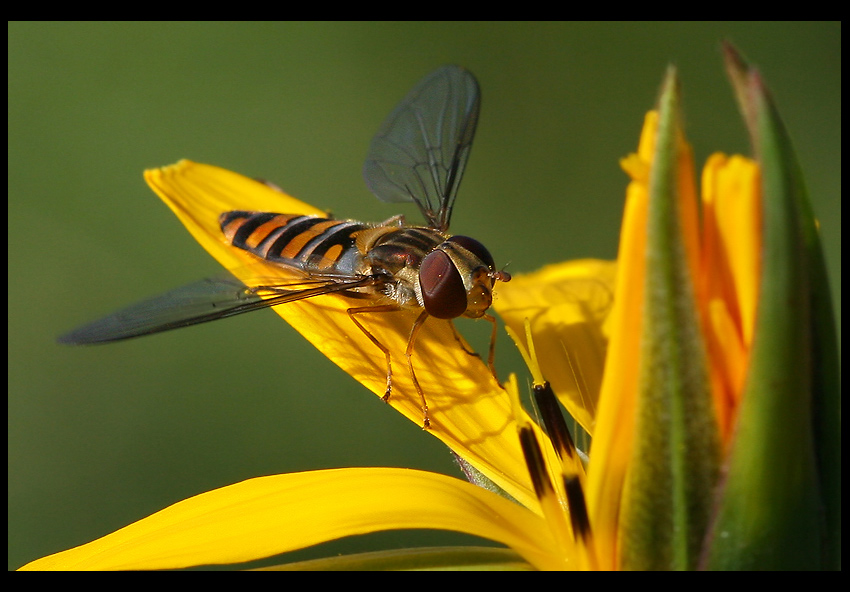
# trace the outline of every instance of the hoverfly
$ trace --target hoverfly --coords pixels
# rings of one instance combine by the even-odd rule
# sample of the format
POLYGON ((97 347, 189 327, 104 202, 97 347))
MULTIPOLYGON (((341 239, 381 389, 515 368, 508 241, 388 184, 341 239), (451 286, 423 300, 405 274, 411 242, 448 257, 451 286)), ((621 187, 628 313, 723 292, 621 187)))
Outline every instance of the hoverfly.
POLYGON ((492 372, 496 321, 488 313, 495 281, 510 281, 508 273, 496 269, 492 256, 480 242, 469 237, 447 234, 458 186, 466 166, 479 115, 480 91, 473 74, 457 66, 444 66, 423 78, 388 116, 373 139, 362 171, 368 188, 383 202, 415 202, 424 216, 428 226, 407 225, 401 214, 377 224, 309 215, 247 211, 223 211, 218 218, 222 234, 228 245, 248 252, 267 265, 281 266, 298 278, 285 284, 273 283, 249 286, 232 277, 205 279, 139 303, 61 336, 59 342, 71 344, 92 344, 116 341, 201 323, 316 296, 334 293, 364 300, 363 305, 346 309, 351 320, 385 355, 387 371, 385 402, 392 393, 392 369, 389 350, 356 318, 365 313, 388 313, 405 309, 421 310, 410 330, 406 351, 411 378, 421 400, 424 428, 430 427, 427 402, 411 362, 417 333, 429 316, 450 320, 461 316, 486 319, 493 324, 488 362, 492 372))

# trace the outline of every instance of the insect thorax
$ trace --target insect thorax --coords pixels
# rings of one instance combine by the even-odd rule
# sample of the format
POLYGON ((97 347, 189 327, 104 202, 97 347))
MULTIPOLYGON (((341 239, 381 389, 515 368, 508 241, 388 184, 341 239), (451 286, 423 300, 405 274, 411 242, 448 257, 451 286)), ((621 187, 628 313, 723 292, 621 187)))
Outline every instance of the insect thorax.
POLYGON ((363 232, 363 238, 367 240, 365 255, 365 260, 373 273, 385 274, 393 278, 385 288, 386 295, 402 306, 421 306, 421 298, 419 294, 419 272, 423 258, 446 239, 446 235, 427 227, 412 227, 396 228, 381 226, 363 232))

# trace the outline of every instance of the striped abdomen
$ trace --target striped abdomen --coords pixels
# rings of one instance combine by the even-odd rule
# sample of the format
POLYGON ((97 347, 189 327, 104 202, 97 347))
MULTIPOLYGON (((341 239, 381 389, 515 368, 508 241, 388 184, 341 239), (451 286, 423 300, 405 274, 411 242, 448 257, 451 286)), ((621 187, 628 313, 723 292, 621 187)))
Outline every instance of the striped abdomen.
POLYGON ((275 263, 281 263, 310 271, 351 274, 363 273, 361 255, 356 245, 355 233, 368 228, 368 224, 347 220, 335 220, 313 216, 241 211, 233 211, 222 214, 219 219, 220 226, 228 241, 234 246, 252 253, 265 260, 275 263))

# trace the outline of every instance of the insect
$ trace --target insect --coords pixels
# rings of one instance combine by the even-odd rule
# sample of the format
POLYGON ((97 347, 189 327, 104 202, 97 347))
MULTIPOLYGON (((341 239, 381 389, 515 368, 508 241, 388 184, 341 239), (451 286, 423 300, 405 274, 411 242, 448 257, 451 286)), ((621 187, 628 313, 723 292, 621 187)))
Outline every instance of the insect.
POLYGON ((367 186, 383 202, 415 202, 428 226, 407 225, 402 214, 376 224, 318 216, 248 211, 223 211, 218 219, 222 234, 232 247, 246 251, 268 265, 281 266, 294 276, 293 282, 247 285, 230 276, 202 280, 131 306, 60 337, 59 342, 70 344, 92 344, 116 341, 224 318, 250 311, 332 293, 359 299, 361 304, 346 309, 351 320, 386 357, 387 380, 384 401, 389 400, 393 386, 390 352, 361 322, 361 315, 390 313, 408 308, 420 311, 409 332, 405 354, 413 382, 421 402, 424 428, 431 427, 426 397, 415 375, 412 359, 417 334, 428 316, 450 320, 458 317, 483 318, 493 323, 488 362, 492 373, 496 320, 487 313, 496 281, 510 281, 510 274, 496 269, 490 252, 476 239, 447 233, 456 194, 468 159, 480 109, 480 90, 474 75, 458 66, 445 66, 424 77, 394 109, 373 137, 363 171, 367 186))

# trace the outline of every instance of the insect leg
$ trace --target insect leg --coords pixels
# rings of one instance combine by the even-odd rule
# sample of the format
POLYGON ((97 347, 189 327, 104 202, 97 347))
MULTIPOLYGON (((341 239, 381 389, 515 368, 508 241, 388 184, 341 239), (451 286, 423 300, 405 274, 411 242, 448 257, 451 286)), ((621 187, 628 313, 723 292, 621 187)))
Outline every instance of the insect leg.
POLYGON ((489 345, 488 362, 488 366, 497 383, 501 386, 501 383, 497 375, 494 364, 495 351, 495 347, 497 335, 497 325, 496 320, 492 315, 484 314, 482 318, 488 321, 492 324, 492 331, 489 345))
POLYGON ((479 358, 482 357, 477 352, 467 349, 466 345, 457 330, 452 319, 449 319, 448 322, 452 330, 453 335, 456 341, 464 351, 468 355, 479 358))
MULTIPOLYGON (((488 361, 488 366, 493 376, 501 386, 494 366, 495 346, 497 335, 497 324, 495 318, 489 314, 485 314, 482 318, 488 321, 492 324, 492 330, 489 344, 488 361)), ((479 353, 467 349, 452 320, 449 320, 455 339, 463 350, 469 355, 476 357, 481 358, 479 353)))
POLYGON ((397 305, 377 305, 375 306, 369 306, 348 308, 347 313, 356 326, 383 352, 386 360, 387 370, 387 381, 385 393, 382 397, 383 401, 388 402, 391 394, 392 386, 392 372, 390 354, 389 349, 385 346, 373 335, 355 318, 354 314, 377 312, 391 312, 401 310, 397 305))
POLYGON ((430 422, 427 402, 423 391, 419 383, 415 373, 412 361, 412 356, 417 335, 422 326, 429 315, 424 309, 414 323, 411 329, 405 354, 408 362, 409 369, 413 383, 420 397, 422 403, 423 417, 423 425, 424 429, 430 429, 430 422))

